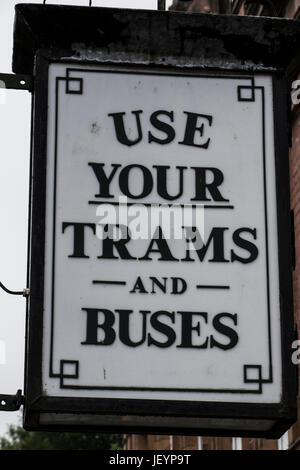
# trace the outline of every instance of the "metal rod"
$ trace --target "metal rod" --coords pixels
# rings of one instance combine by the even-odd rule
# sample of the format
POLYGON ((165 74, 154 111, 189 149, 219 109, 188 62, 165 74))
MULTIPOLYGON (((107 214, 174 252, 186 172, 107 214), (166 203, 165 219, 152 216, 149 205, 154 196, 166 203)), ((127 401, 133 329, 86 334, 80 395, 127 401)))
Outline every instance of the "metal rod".
POLYGON ((158 0, 157 5, 157 9, 160 10, 165 11, 166 9, 166 0, 158 0))
POLYGON ((29 289, 24 289, 21 291, 13 291, 4 286, 4 285, 0 280, 0 288, 4 290, 7 293, 11 295, 21 295, 25 297, 29 295, 29 289))

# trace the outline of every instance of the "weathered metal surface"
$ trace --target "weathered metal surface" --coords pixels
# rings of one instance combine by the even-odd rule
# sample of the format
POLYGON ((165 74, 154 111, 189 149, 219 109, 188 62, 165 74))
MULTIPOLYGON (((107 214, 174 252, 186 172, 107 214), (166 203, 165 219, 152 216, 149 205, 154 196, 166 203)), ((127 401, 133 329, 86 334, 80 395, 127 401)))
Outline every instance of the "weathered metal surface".
POLYGON ((24 402, 24 398, 22 395, 22 391, 18 390, 16 394, 17 395, 8 395, 0 394, 0 411, 15 411, 19 410, 21 406, 24 402))
POLYGON ((35 55, 38 49, 51 50, 51 54, 68 59, 104 62, 188 67, 251 70, 285 69, 298 54, 300 43, 300 24, 293 20, 222 15, 190 14, 178 12, 100 8, 48 5, 18 4, 16 8, 14 39, 13 70, 17 73, 32 74, 35 55))
POLYGON ((19 90, 26 90, 31 91, 32 89, 32 77, 27 75, 11 74, 0 73, 0 88, 12 89, 19 90))

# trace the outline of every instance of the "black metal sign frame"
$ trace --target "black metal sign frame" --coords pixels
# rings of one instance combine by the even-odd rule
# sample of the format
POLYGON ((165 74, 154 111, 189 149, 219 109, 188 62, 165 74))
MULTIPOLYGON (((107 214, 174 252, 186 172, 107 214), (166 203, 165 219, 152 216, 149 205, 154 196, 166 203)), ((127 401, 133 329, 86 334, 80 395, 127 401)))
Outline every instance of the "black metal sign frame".
POLYGON ((51 62, 49 55, 41 53, 37 61, 34 97, 33 124, 30 250, 29 265, 29 282, 31 295, 28 301, 28 317, 26 363, 26 377, 25 428, 30 429, 70 429, 79 428, 90 429, 99 428, 110 431, 131 432, 157 432, 157 425, 160 433, 176 433, 176 428, 171 423, 174 418, 179 417, 181 424, 179 433, 219 435, 244 435, 277 437, 295 421, 296 371, 291 361, 291 346, 293 339, 293 315, 291 279, 292 255, 290 239, 289 182, 288 159, 286 87, 284 77, 273 74, 274 104, 275 149, 278 220, 279 260, 281 303, 281 311, 283 390, 282 403, 274 405, 267 404, 198 402, 189 401, 81 398, 44 396, 42 388, 42 344, 43 318, 45 239, 46 158, 47 150, 48 67, 51 62), (61 425, 57 423, 53 426, 44 423, 40 416, 50 416, 52 413, 63 413, 66 417, 71 414, 108 416, 118 418, 120 425, 118 426, 115 419, 107 419, 107 423, 97 424, 100 420, 91 419, 91 424, 87 424, 83 418, 83 425, 68 424, 70 417, 61 425), (258 431, 238 429, 223 429, 218 422, 228 424, 238 418, 246 422, 265 421, 268 429, 258 431), (189 422, 198 418, 200 423, 206 419, 214 420, 217 428, 189 426, 189 422), (124 416, 133 417, 132 423, 124 427, 121 422, 124 416), (160 422, 163 417, 172 419, 162 426, 160 422))

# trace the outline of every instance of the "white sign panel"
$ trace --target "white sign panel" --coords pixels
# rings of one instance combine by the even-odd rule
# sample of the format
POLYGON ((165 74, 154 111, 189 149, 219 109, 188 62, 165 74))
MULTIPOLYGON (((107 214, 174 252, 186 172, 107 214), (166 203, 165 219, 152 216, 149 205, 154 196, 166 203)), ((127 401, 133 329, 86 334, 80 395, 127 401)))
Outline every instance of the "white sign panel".
POLYGON ((147 72, 69 64, 52 64, 49 69, 48 102, 45 271, 42 388, 49 396, 179 400, 276 404, 281 401, 282 385, 276 192, 275 179, 272 78, 268 75, 208 74, 199 75, 147 72))

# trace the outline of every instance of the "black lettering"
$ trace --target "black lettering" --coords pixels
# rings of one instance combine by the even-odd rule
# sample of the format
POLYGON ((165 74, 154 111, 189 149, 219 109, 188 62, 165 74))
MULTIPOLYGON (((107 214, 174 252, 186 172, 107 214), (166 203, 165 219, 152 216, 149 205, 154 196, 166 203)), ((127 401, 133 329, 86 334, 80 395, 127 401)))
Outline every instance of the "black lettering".
POLYGON ((84 246, 85 248, 85 227, 90 228, 95 235, 96 229, 95 224, 88 223, 62 222, 62 233, 64 233, 66 228, 70 226, 74 228, 73 235, 74 233, 73 240, 73 254, 67 257, 74 258, 90 258, 85 253, 84 246))
POLYGON ((213 117, 209 115, 200 114, 189 112, 183 112, 187 114, 187 118, 185 131, 185 135, 183 141, 179 142, 179 144, 207 149, 210 142, 210 138, 204 141, 200 144, 195 144, 195 136, 196 132, 199 132, 201 138, 205 139, 205 124, 207 123, 202 121, 208 121, 207 122, 210 127, 212 125, 213 117), (202 122, 199 126, 198 124, 199 117, 202 122))
POLYGON ((182 294, 186 291, 187 287, 187 284, 185 280, 181 278, 176 277, 172 277, 172 289, 171 293, 174 294, 182 294), (177 285, 181 283, 181 287, 180 285, 177 285))
POLYGON ((93 170, 99 184, 99 193, 94 195, 96 196, 94 197, 100 197, 105 198, 114 197, 114 196, 110 194, 109 190, 110 184, 117 170, 121 165, 119 164, 111 164, 112 168, 113 168, 109 176, 105 175, 104 168, 102 168, 106 165, 102 163, 88 163, 89 166, 91 166, 93 170))
POLYGON ((137 290, 138 292, 139 293, 148 293, 148 291, 146 290, 140 277, 138 277, 135 283, 133 289, 129 292, 132 293, 136 293, 137 290))
MULTIPOLYGON (((173 256, 168 245, 166 240, 164 238, 163 233, 161 227, 159 227, 158 232, 158 237, 152 239, 147 250, 146 254, 141 258, 138 259, 143 260, 152 260, 152 258, 148 256, 151 253, 158 253, 162 256, 157 260, 162 261, 179 261, 178 259, 173 256), (153 248, 156 244, 157 248, 153 248)), ((155 232, 155 237, 156 237, 157 232, 155 232)))
POLYGON ((128 146, 132 146, 135 145, 141 141, 143 136, 142 131, 140 119, 140 114, 144 111, 140 110, 132 111, 132 114, 135 115, 137 127, 138 135, 135 140, 130 140, 127 135, 125 129, 124 120, 125 112, 113 113, 108 114, 108 116, 112 117, 114 121, 114 125, 117 139, 121 143, 128 146))
POLYGON ((237 325, 237 314, 224 313, 220 313, 214 317, 213 321, 213 325, 216 331, 229 338, 229 343, 223 344, 215 340, 211 334, 210 341, 210 347, 212 348, 217 347, 223 350, 226 350, 234 348, 238 342, 238 336, 235 330, 228 326, 223 324, 221 320, 224 318, 228 318, 232 320, 235 326, 237 325))
POLYGON ((169 194, 167 187, 168 172, 169 166, 155 166, 154 164, 153 168, 156 168, 157 172, 157 191, 159 195, 163 198, 167 200, 173 200, 179 198, 183 193, 183 178, 184 170, 188 167, 183 167, 179 166, 175 168, 180 171, 179 172, 179 190, 177 194, 173 196, 169 194))
POLYGON ((89 345, 110 345, 114 343, 116 335, 113 327, 115 319, 114 314, 110 310, 102 309, 97 309, 83 308, 82 310, 86 312, 87 316, 86 329, 86 340, 80 344, 89 345), (99 329, 103 330, 105 335, 104 340, 98 341, 98 331, 99 329), (103 323, 99 324, 98 320, 98 316, 99 312, 103 313, 104 317, 103 323))
POLYGON ((158 311, 153 314, 150 319, 151 326, 157 331, 161 333, 166 336, 167 340, 163 342, 155 340, 149 333, 148 336, 148 346, 154 345, 161 348, 166 348, 170 346, 175 342, 176 338, 176 334, 171 326, 162 323, 158 317, 165 316, 170 319, 173 324, 175 320, 175 316, 174 312, 169 312, 161 310, 163 311, 158 311))
MULTIPOLYGON (((228 262, 230 261, 225 259, 224 246, 224 232, 229 229, 227 228, 220 227, 216 227, 212 229, 212 230, 206 244, 204 242, 202 248, 194 250, 186 249, 186 257, 181 261, 193 261, 189 254, 196 252, 201 263, 204 259, 211 243, 213 240, 213 257, 207 261, 212 262, 228 262)), ((192 232, 196 235, 196 239, 200 239, 200 235, 196 227, 192 227, 192 232)))
POLYGON ((170 118, 172 123, 174 119, 174 114, 172 110, 171 112, 160 110, 153 113, 150 118, 150 121, 153 127, 157 129, 166 134, 166 137, 163 139, 153 136, 150 130, 148 134, 148 139, 149 143, 154 142, 158 143, 162 145, 167 144, 173 141, 175 137, 175 131, 173 127, 165 122, 158 119, 158 115, 164 115, 170 118))
POLYGON ((224 180, 224 176, 221 170, 216 168, 212 168, 192 167, 195 172, 195 197, 190 200, 208 201, 212 201, 210 197, 208 197, 207 192, 209 192, 213 200, 218 202, 223 201, 230 201, 222 196, 218 187, 222 184, 224 180), (212 182, 208 183, 207 180, 208 173, 210 173, 214 176, 212 182))
POLYGON ((208 345, 208 336, 205 340, 204 343, 196 345, 193 344, 192 332, 195 331, 197 332, 199 337, 201 335, 200 328, 200 321, 197 322, 196 325, 193 325, 193 316, 199 316, 203 318, 205 323, 207 324, 207 312, 198 312, 180 311, 176 312, 182 316, 182 331, 181 344, 176 346, 179 348, 191 348, 206 349, 208 345))
MULTIPOLYGON (((130 198, 135 199, 143 198, 147 196, 152 192, 153 186, 153 180, 151 171, 142 165, 133 164, 125 167, 122 170, 119 177, 119 185, 121 190, 126 196, 130 198), (143 179, 143 185, 141 193, 136 195, 132 194, 129 188, 129 175, 131 170, 136 168, 142 171, 143 179)), ((133 186, 135 186, 135 182, 133 180, 133 186)))
POLYGON ((155 288, 155 286, 159 287, 159 289, 165 293, 166 293, 166 283, 168 278, 165 277, 161 279, 165 280, 164 281, 164 283, 160 282, 156 277, 150 277, 150 278, 152 281, 152 289, 151 293, 156 293, 155 288))
POLYGON ((258 257, 258 250, 256 246, 251 242, 239 236, 244 232, 251 234, 256 241, 256 229, 244 228, 240 228, 233 233, 233 240, 236 245, 241 248, 249 252, 249 255, 246 259, 238 255, 231 249, 231 262, 238 261, 244 264, 252 262, 258 257))
POLYGON ((119 313, 119 333, 120 341, 124 344, 130 347, 135 347, 139 346, 144 343, 146 338, 147 322, 147 315, 151 312, 147 311, 140 311, 143 317, 142 322, 142 337, 140 341, 135 342, 130 339, 130 327, 129 323, 130 315, 134 312, 130 310, 116 310, 117 313, 119 313))
POLYGON ((127 243, 131 240, 128 227, 120 224, 115 226, 109 225, 105 225, 104 232, 109 233, 111 228, 114 227, 120 228, 122 233, 121 238, 117 240, 112 237, 107 236, 103 238, 102 247, 102 255, 97 257, 100 259, 119 259, 117 258, 126 259, 137 259, 130 254, 126 246, 127 243), (114 249, 116 249, 119 256, 114 255, 114 249))

